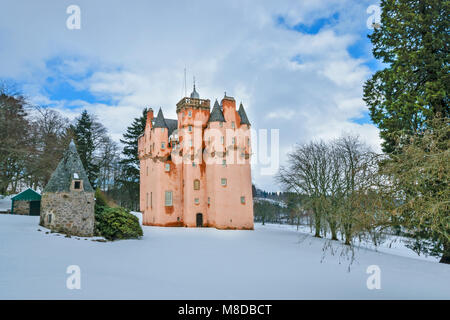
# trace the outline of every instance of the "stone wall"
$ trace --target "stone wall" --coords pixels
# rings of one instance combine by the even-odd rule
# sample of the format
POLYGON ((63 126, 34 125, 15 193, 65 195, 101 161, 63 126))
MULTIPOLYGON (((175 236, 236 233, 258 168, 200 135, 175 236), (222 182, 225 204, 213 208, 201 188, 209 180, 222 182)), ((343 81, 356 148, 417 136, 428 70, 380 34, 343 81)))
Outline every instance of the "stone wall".
POLYGON ((26 201, 14 201, 14 214, 23 215, 29 215, 30 207, 30 202, 26 201))
POLYGON ((95 219, 94 210, 95 201, 93 192, 88 193, 81 191, 73 191, 71 192, 52 193, 48 192, 42 194, 40 224, 45 227, 50 229, 53 231, 73 235, 88 237, 93 236, 95 219))

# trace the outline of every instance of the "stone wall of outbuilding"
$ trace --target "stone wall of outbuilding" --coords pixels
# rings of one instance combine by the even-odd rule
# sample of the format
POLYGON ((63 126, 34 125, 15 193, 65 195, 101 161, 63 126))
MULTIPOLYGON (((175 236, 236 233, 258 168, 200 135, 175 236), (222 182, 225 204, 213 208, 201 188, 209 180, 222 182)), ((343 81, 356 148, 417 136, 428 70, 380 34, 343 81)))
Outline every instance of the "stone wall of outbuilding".
POLYGON ((14 201, 14 206, 13 204, 14 210, 14 214, 21 215, 29 215, 30 207, 30 202, 28 201, 14 201))
POLYGON ((71 235, 89 237, 94 235, 94 225, 95 221, 94 210, 95 200, 93 192, 75 191, 70 192, 65 192, 55 193, 47 192, 42 194, 41 205, 40 225, 50 229, 53 231, 71 235))

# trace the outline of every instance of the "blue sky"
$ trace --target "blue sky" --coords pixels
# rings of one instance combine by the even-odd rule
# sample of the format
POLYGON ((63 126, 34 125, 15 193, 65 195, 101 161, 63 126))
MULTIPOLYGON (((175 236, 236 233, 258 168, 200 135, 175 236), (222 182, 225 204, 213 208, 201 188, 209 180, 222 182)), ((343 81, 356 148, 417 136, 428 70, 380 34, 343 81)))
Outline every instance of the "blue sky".
MULTIPOLYGON (((118 141, 133 118, 139 116, 143 107, 163 108, 165 116, 175 118, 175 105, 183 94, 183 68, 187 68, 189 93, 195 74, 200 95, 211 100, 222 97, 224 91, 243 102, 254 129, 276 129, 280 131, 279 162, 283 164, 294 143, 302 143, 316 139, 329 140, 346 133, 358 134, 375 149, 379 151, 378 129, 371 123, 367 108, 362 100, 362 86, 365 80, 383 66, 372 57, 367 25, 367 8, 378 1, 323 0, 245 1, 135 1, 127 3, 120 1, 56 1, 44 0, 37 3, 20 0, 7 2, 0 14, 0 79, 16 82, 33 103, 56 109, 70 119, 74 119, 84 108, 94 114, 105 124, 114 140, 118 141), (66 28, 67 6, 77 3, 81 10, 81 30, 70 30, 66 28)), ((273 177, 261 174, 260 165, 255 165, 252 172, 254 181, 260 187, 275 191, 279 188, 273 182, 273 177)))

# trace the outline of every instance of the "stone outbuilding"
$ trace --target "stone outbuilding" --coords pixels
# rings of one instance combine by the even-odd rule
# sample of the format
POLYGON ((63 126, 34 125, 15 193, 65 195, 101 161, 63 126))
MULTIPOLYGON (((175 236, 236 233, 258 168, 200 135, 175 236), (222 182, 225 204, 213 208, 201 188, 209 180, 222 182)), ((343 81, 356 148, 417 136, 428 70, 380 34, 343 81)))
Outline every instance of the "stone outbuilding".
POLYGON ((74 142, 72 141, 55 171, 53 173, 47 185, 42 192, 41 204, 40 225, 50 229, 53 231, 72 235, 88 237, 94 235, 94 226, 95 218, 94 213, 95 197, 95 193, 89 181, 80 158, 77 152, 74 142))

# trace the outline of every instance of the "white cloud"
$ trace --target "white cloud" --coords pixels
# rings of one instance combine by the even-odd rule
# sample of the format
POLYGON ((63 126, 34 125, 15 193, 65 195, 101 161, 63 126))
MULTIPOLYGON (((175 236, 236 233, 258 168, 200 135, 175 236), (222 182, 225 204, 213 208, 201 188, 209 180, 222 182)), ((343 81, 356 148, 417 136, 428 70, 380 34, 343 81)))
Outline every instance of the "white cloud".
MULTIPOLYGON (((370 72, 361 59, 352 58, 347 48, 360 38, 366 27, 368 1, 315 0, 257 1, 134 1, 130 3, 122 1, 76 1, 81 9, 81 30, 67 30, 65 26, 65 8, 72 3, 68 1, 42 1, 36 2, 22 1, 8 2, 7 9, 0 12, 0 77, 9 77, 25 83, 24 90, 37 103, 51 105, 72 119, 84 108, 96 114, 108 128, 114 139, 118 140, 133 118, 139 116, 144 106, 163 107, 165 116, 175 118, 175 105, 183 94, 183 68, 188 68, 188 94, 191 90, 192 76, 196 76, 200 96, 213 100, 222 97, 224 91, 243 102, 250 120, 254 128, 280 128, 282 161, 293 143, 317 138, 330 139, 344 132, 355 132, 379 151, 378 130, 371 124, 360 125, 351 121, 367 109, 362 100, 362 85, 370 72), (82 100, 68 101, 52 101, 43 89, 46 77, 55 73, 79 90, 88 90, 91 94, 111 103, 90 103, 82 100), (276 25, 276 16, 283 15, 287 24, 292 26, 298 23, 312 24, 316 19, 329 17, 336 13, 340 14, 336 24, 325 28, 315 35, 303 34, 276 25), (57 56, 63 61, 54 69, 50 69, 46 62, 57 56), (293 62, 293 57, 298 57, 298 62, 293 62), (83 80, 73 81, 74 76, 83 80)), ((260 186, 271 189, 277 189, 270 177, 261 177, 256 166, 253 171, 254 181, 260 186)))

